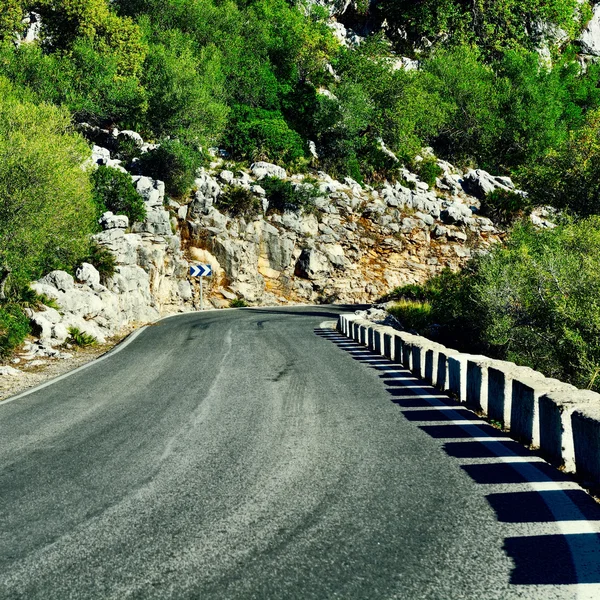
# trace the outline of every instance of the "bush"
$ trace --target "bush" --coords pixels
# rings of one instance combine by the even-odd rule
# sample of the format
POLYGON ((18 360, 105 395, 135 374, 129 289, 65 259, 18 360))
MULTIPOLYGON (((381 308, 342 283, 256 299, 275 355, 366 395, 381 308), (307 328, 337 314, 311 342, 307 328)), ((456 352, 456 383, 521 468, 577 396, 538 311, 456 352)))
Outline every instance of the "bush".
POLYGON ((99 216, 108 210, 116 214, 126 215, 129 219, 130 224, 143 221, 146 216, 146 208, 142 198, 133 185, 131 176, 111 167, 99 166, 92 175, 93 189, 93 194, 98 210, 99 216))
POLYGON ((590 112, 583 127, 572 132, 569 137, 562 145, 548 152, 544 158, 525 169, 522 179, 533 200, 541 204, 549 204, 560 209, 567 209, 581 216, 586 216, 600 213, 600 108, 590 112))
POLYGON ((0 306, 0 358, 5 358, 11 355, 14 350, 22 343, 30 332, 29 320, 20 306, 14 303, 7 303, 0 306))
POLYGON ((421 180, 426 183, 431 187, 435 186, 437 178, 443 174, 443 170, 439 166, 436 159, 433 157, 427 157, 422 161, 416 164, 416 170, 421 180))
POLYGON ((431 314, 432 306, 427 302, 421 302, 414 300, 401 300, 388 309, 388 312, 397 319, 405 328, 423 331, 428 326, 431 324, 431 314))
POLYGON ((82 331, 76 327, 71 327, 68 329, 69 337, 67 338, 67 342, 78 347, 85 347, 92 346, 97 344, 97 339, 92 335, 82 331))
POLYGON ((106 283, 107 280, 115 275, 116 259, 113 253, 107 248, 96 243, 92 243, 90 246, 89 253, 81 262, 87 262, 93 265, 98 271, 100 275, 101 282, 106 283))
POLYGON ((197 170, 203 163, 203 158, 200 152, 191 146, 176 140, 163 140, 158 148, 142 155, 137 164, 141 173, 150 177, 164 181, 167 192, 174 197, 183 197, 193 186, 197 170))
POLYGON ((311 183, 300 184, 295 186, 289 181, 280 179, 276 177, 266 177, 259 182, 261 186, 266 192, 266 196, 269 202, 269 212, 297 211, 302 211, 309 212, 314 210, 314 200, 321 195, 318 189, 311 183))
POLYGON ((234 186, 224 189, 218 199, 217 203, 218 207, 223 209, 233 216, 254 217, 262 213, 262 202, 260 198, 256 196, 253 192, 243 187, 238 186, 234 186))
POLYGON ((305 156, 304 143, 300 135, 289 126, 280 112, 244 106, 238 106, 234 112, 226 138, 226 145, 235 155, 255 161, 259 160, 274 161, 285 164, 289 164, 305 156))
POLYGON ((516 221, 523 218, 531 212, 532 206, 528 196, 518 193, 506 190, 498 189, 486 195, 481 204, 481 211, 482 215, 492 219, 495 223, 507 226, 511 225, 516 221))
POLYGON ((37 105, 19 95, 5 79, 0 76, 0 240, 0 270, 4 266, 12 270, 14 279, 39 277, 47 267, 71 269, 87 245, 87 237, 94 229, 95 209, 91 194, 89 176, 81 166, 91 153, 83 138, 71 132, 70 117, 66 111, 44 104, 37 105))
POLYGON ((232 300, 231 301, 229 305, 230 308, 241 308, 246 307, 249 305, 242 299, 237 298, 232 300))
POLYGON ((505 247, 498 247, 488 254, 472 260, 467 269, 461 273, 446 271, 423 286, 427 302, 431 305, 430 320, 414 328, 435 333, 436 339, 447 346, 471 353, 480 353, 537 369, 546 375, 571 383, 579 387, 600 390, 600 304, 592 299, 600 297, 600 217, 593 217, 584 221, 565 224, 553 230, 536 230, 529 224, 516 224, 505 247))

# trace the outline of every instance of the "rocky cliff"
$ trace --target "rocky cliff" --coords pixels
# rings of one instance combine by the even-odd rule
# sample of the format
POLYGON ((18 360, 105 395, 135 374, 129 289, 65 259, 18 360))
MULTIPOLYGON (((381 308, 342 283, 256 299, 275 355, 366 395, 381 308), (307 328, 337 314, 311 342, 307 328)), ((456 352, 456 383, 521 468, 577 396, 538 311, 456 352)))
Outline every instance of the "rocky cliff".
MULTIPOLYGON (((38 292, 55 299, 60 308, 30 313, 40 342, 36 353, 43 353, 64 342, 71 326, 103 340, 130 324, 152 321, 164 314, 198 308, 198 282, 189 277, 189 264, 207 263, 213 266, 213 276, 205 280, 206 306, 227 307, 235 298, 250 304, 320 303, 325 302, 357 303, 374 301, 395 286, 423 281, 447 267, 458 270, 475 252, 484 252, 501 240, 501 233, 490 220, 480 215, 480 200, 489 190, 515 188, 509 178, 494 177, 483 171, 462 172, 446 162, 437 161, 442 172, 432 187, 422 181, 417 175, 403 168, 399 182, 364 187, 349 178, 340 182, 319 171, 317 178, 288 173, 276 165, 258 162, 245 169, 233 171, 225 159, 215 159, 211 165, 198 171, 193 192, 181 203, 166 197, 163 182, 132 174, 133 181, 147 208, 145 222, 130 224, 125 216, 105 213, 100 221, 103 231, 94 236, 96 241, 114 254, 116 261, 115 275, 103 283, 93 265, 83 263, 74 277, 56 270, 31 285, 38 292), (273 210, 260 183, 266 177, 276 177, 289 182, 293 188, 312 187, 314 199, 308 210, 273 210), (262 209, 252 217, 228 214, 223 200, 232 189, 245 189, 262 209)), ((109 149, 93 146, 93 163, 124 170, 120 162, 112 159, 109 149)), ((551 225, 536 216, 539 226, 551 225)))

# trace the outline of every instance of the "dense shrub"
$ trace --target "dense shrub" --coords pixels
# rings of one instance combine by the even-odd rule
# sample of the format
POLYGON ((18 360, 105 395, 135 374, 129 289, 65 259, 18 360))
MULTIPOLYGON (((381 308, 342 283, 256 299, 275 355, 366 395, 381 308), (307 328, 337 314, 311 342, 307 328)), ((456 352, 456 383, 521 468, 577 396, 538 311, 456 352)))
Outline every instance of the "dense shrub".
POLYGON ((93 189, 93 194, 98 210, 99 215, 107 211, 128 216, 130 224, 143 221, 146 216, 146 208, 142 198, 133 185, 130 174, 105 166, 99 166, 92 175, 93 189))
POLYGON ((504 225, 511 225, 531 212, 532 206, 529 197, 520 193, 506 190, 498 189, 486 195, 481 204, 481 214, 491 219, 496 223, 504 225))
POLYGON ((254 161, 258 160, 275 161, 279 163, 288 164, 304 156, 304 143, 299 134, 291 129, 280 112, 247 107, 237 107, 233 115, 231 126, 226 136, 226 145, 234 154, 254 161))
POLYGON ((259 215, 262 211, 262 202, 260 198, 255 195, 252 191, 246 188, 238 186, 233 186, 223 190, 218 199, 217 205, 220 209, 224 210, 233 216, 252 217, 259 215))
POLYGON ((437 178, 443 174, 443 170, 439 166, 436 159, 433 157, 426 157, 416 165, 416 170, 421 180, 430 186, 433 187, 436 183, 437 178))
POLYGON ((82 262, 87 262, 93 265, 98 271, 102 282, 104 283, 114 275, 116 264, 116 259, 114 254, 109 250, 107 248, 96 243, 91 243, 88 254, 82 262))
POLYGON ((276 177, 267 177, 260 181, 260 184, 266 192, 266 196, 269 202, 269 212, 298 211, 310 212, 314 207, 314 200, 320 196, 318 189, 312 183, 298 184, 295 186, 289 181, 280 179, 276 177))
POLYGON ((70 117, 66 111, 44 104, 37 105, 19 96, 6 80, 0 77, 0 240, 0 265, 10 268, 16 277, 37 277, 48 267, 70 269, 87 245, 87 237, 94 228, 95 207, 92 200, 88 175, 81 166, 91 152, 81 137, 70 131, 70 117))
POLYGON ((506 246, 474 259, 464 273, 446 272, 430 281, 423 289, 424 296, 431 305, 430 318, 419 328, 451 347, 473 353, 482 353, 535 368, 545 374, 584 387, 600 388, 600 303, 594 301, 600 294, 600 217, 593 217, 584 221, 565 224, 553 230, 536 231, 531 225, 521 224, 515 226, 506 246))
POLYGON ((0 304, 0 358, 6 358, 23 342, 30 331, 29 320, 19 305, 12 303, 0 304))
POLYGON ((567 209, 582 216, 600 213, 600 110, 590 111, 584 126, 580 129, 573 131, 565 142, 556 148, 549 151, 543 159, 529 166, 524 172, 523 179, 535 202, 549 204, 561 209, 567 209))
POLYGON ((520 45, 531 49, 543 39, 543 31, 538 24, 547 23, 565 30, 573 38, 590 15, 590 9, 586 2, 581 8, 576 0, 427 0, 376 0, 376 12, 381 19, 386 19, 395 42, 403 49, 410 48, 412 43, 419 42, 424 36, 432 40, 445 40, 451 43, 456 40, 476 42, 488 52, 497 52, 520 45), (579 19, 579 9, 583 13, 579 19))
POLYGON ((422 302, 414 300, 408 300, 402 299, 389 308, 388 312, 392 315, 397 318, 400 323, 407 329, 423 331, 431 322, 431 305, 426 302, 422 302))
POLYGON ((175 197, 182 197, 192 188, 196 175, 196 171, 203 163, 203 158, 200 152, 190 145, 176 140, 167 139, 162 141, 158 148, 142 155, 137 163, 137 167, 141 173, 147 176, 164 181, 167 192, 175 197))

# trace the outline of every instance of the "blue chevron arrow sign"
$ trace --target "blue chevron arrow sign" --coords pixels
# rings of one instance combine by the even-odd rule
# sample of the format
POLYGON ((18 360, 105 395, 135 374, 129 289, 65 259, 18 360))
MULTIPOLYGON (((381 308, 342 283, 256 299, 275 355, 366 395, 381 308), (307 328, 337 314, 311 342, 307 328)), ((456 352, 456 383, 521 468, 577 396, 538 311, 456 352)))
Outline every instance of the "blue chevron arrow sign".
POLYGON ((211 265, 200 264, 198 265, 194 265, 190 266, 190 275, 193 277, 203 277, 212 275, 212 269, 211 265))

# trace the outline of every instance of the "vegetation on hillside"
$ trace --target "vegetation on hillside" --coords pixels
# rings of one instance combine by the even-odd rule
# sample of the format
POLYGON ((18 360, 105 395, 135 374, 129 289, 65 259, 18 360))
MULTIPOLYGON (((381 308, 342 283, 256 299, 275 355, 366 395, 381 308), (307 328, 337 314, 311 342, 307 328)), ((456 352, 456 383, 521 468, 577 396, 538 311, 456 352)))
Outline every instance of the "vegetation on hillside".
MULTIPOLYGON (((511 339, 502 338, 503 321, 493 318, 470 336, 497 355, 515 356, 516 348, 550 348, 522 337, 547 319, 561 323, 560 336, 576 346, 538 359, 553 373, 591 373, 594 367, 561 363, 578 344, 590 365, 596 360, 591 332, 575 325, 583 310, 572 290, 557 304, 538 306, 524 292, 546 271, 547 298, 556 292, 551 282, 565 290, 578 259, 583 273, 599 248, 590 245, 583 256, 581 234, 596 240, 598 220, 577 221, 600 213, 599 181, 600 65, 580 67, 575 40, 592 13, 590 3, 573 0, 389 0, 363 1, 345 19, 367 37, 358 47, 340 44, 331 31, 327 9, 303 0, 0 0, 0 330, 0 339, 18 339, 25 332, 17 298, 25 282, 56 266, 71 271, 78 261, 99 254, 86 241, 104 207, 130 215, 130 220, 143 219, 143 211, 126 179, 103 168, 94 174, 81 168, 90 150, 70 126, 81 121, 107 128, 132 129, 162 146, 140 157, 136 148, 119 148, 120 156, 143 174, 163 178, 170 196, 185 197, 193 183, 195 171, 213 145, 226 150, 234 161, 269 160, 295 171, 325 170, 338 177, 350 176, 361 183, 396 178, 400 165, 411 163, 424 146, 431 146, 440 158, 513 176, 529 196, 497 195, 484 201, 484 209, 510 226, 530 204, 544 203, 572 213, 572 222, 553 232, 536 233, 517 224, 508 247, 476 260, 464 276, 446 274, 429 285, 424 305, 412 313, 415 320, 441 323, 440 302, 448 302, 457 321, 496 294, 517 294, 513 305, 540 318, 520 328, 521 313, 510 322, 511 339), (22 17, 32 9, 42 16, 41 40, 18 45, 22 17), (419 70, 406 70, 398 64, 400 55, 419 60, 419 70), (314 142, 318 157, 312 155, 309 142, 314 142), (565 268, 553 279, 559 263, 565 268)), ((276 182, 265 182, 271 210, 312 209, 315 192, 276 182)), ((241 214, 253 214, 262 208, 241 189, 230 189, 221 202, 241 214)), ((437 173, 435 161, 420 162, 421 178, 433 184, 437 173)), ((112 266, 101 256, 105 277, 112 266)), ((520 360, 535 362, 526 349, 520 360)))
POLYGON ((473 353, 479 353, 533 367, 546 374, 581 387, 600 390, 600 217, 595 216, 578 222, 568 221, 553 230, 537 231, 533 226, 521 223, 515 226, 506 245, 472 260, 467 269, 459 273, 446 271, 423 286, 409 286, 394 290, 390 296, 400 301, 391 311, 406 326, 456 349, 473 353))

